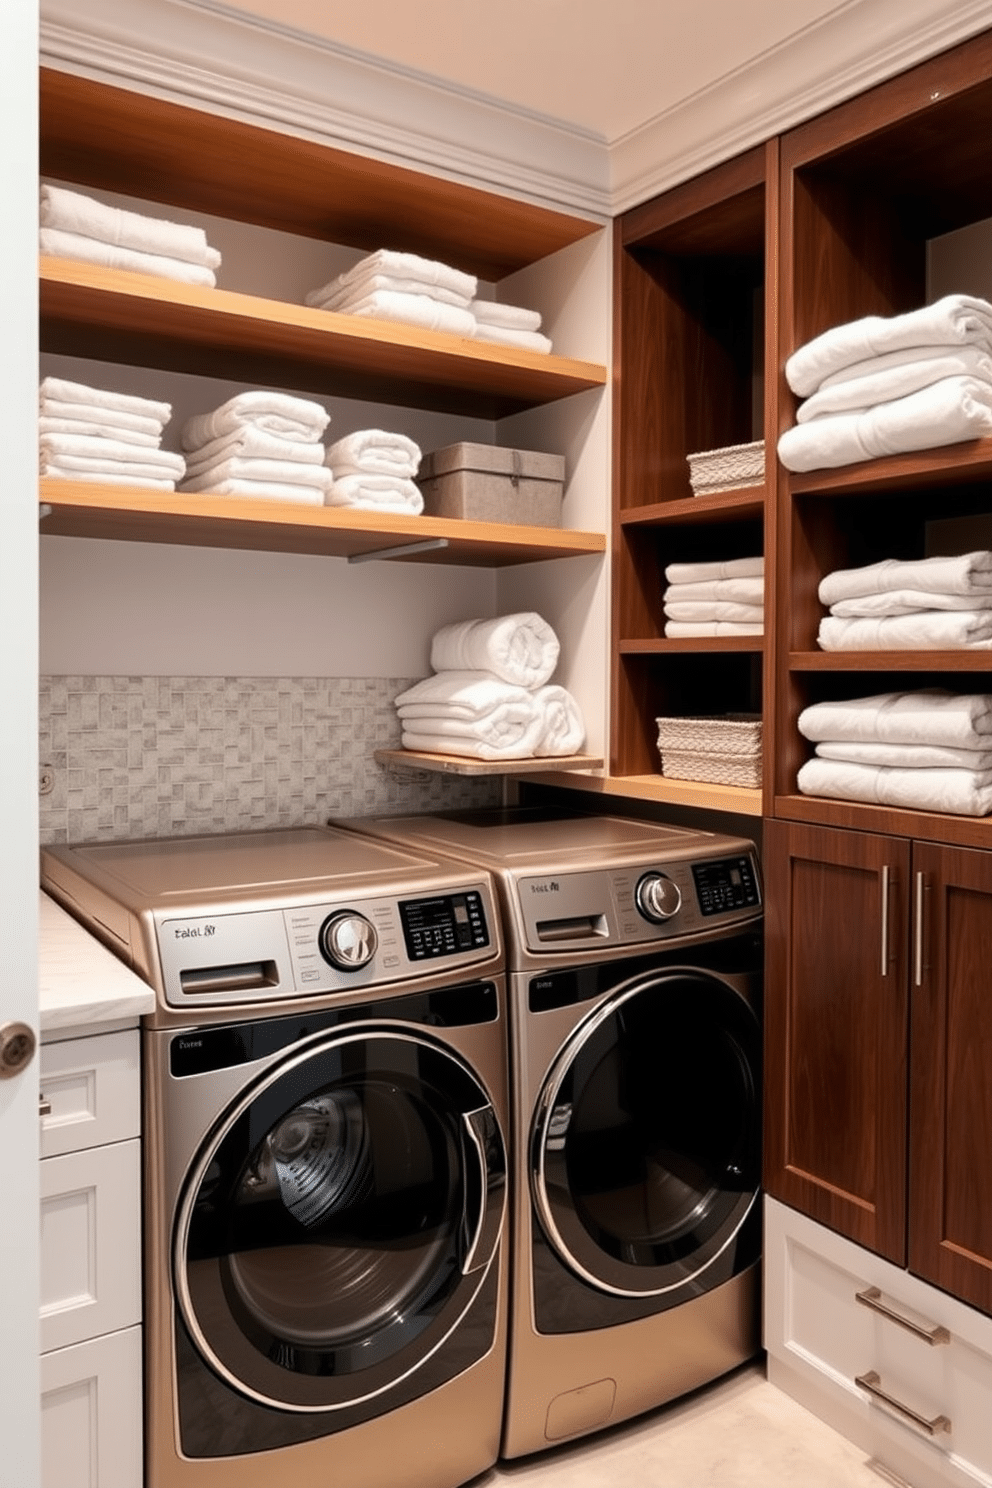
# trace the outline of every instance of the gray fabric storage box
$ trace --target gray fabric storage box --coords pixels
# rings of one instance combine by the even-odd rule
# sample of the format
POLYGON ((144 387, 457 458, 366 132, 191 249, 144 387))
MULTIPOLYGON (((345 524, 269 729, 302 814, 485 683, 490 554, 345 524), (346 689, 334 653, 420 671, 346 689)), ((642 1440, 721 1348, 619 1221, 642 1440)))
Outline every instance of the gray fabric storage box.
POLYGON ((470 442, 460 442, 424 455, 417 480, 423 495, 427 515, 521 525, 560 526, 565 464, 562 456, 533 451, 502 448, 470 442))

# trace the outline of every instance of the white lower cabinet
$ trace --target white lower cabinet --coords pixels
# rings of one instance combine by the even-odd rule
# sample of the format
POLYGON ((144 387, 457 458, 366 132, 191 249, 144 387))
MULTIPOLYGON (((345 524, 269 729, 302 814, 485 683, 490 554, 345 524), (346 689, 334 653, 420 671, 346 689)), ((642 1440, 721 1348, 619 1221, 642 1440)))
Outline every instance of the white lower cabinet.
POLYGON ((40 1318, 42 1401, 42 1488, 142 1488, 142 1413, 140 1079, 139 1033, 136 1029, 43 1043, 40 1058, 41 1125, 40 1318))
POLYGON ((992 1488, 992 1319, 775 1201, 766 1198, 764 1330, 770 1380, 860 1446, 883 1475, 916 1488, 992 1488))

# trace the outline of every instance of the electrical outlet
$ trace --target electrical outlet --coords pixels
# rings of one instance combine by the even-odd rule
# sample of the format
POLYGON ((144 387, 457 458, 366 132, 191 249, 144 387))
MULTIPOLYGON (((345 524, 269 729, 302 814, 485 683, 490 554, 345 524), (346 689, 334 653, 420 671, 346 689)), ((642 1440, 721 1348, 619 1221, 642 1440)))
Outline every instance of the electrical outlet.
POLYGON ((39 780, 39 794, 46 795, 53 791, 55 782, 54 773, 52 766, 45 764, 40 765, 39 780))

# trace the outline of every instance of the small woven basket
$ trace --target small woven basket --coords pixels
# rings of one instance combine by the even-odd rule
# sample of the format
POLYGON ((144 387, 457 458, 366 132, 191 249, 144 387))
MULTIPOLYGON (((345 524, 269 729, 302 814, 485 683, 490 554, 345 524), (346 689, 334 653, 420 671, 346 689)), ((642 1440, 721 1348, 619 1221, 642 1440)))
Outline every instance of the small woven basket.
POLYGON ((689 454, 687 458, 690 472, 690 482, 694 495, 716 494, 721 491, 761 485, 765 477, 764 440, 689 454))
POLYGON ((714 716, 657 718, 661 773, 666 778, 757 788, 761 786, 762 764, 762 725, 760 716, 753 714, 727 714, 714 716))

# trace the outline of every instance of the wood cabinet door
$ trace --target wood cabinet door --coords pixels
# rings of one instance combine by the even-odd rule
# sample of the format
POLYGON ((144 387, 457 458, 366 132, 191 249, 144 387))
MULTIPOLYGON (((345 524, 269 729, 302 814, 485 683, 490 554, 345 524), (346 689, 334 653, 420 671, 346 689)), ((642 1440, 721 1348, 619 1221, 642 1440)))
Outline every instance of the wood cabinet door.
POLYGON ((912 1017, 909 1266, 922 1277, 992 1314, 992 852, 913 844, 913 942, 910 972, 912 1017))
POLYGON ((908 1018, 906 894, 910 859, 909 842, 883 836, 765 821, 764 870, 766 893, 765 1108, 765 1185, 768 1193, 898 1264, 905 1264, 908 1018))

